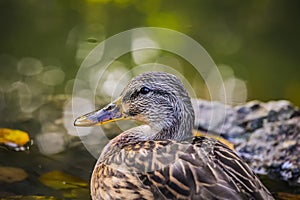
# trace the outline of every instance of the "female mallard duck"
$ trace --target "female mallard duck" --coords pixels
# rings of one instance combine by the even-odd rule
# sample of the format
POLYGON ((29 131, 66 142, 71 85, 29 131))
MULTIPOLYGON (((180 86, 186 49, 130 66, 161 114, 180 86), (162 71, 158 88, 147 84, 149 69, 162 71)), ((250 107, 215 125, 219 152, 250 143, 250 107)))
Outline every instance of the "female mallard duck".
POLYGON ((230 149, 216 140, 204 137, 193 137, 192 130, 194 122, 194 113, 189 96, 180 80, 170 74, 159 72, 148 72, 135 77, 122 92, 120 98, 101 109, 90 113, 76 119, 74 125, 81 126, 101 125, 105 123, 122 119, 134 119, 145 124, 128 130, 122 133, 109 142, 104 149, 94 169, 91 180, 91 194, 93 199, 212 199, 274 199, 248 166, 230 149))

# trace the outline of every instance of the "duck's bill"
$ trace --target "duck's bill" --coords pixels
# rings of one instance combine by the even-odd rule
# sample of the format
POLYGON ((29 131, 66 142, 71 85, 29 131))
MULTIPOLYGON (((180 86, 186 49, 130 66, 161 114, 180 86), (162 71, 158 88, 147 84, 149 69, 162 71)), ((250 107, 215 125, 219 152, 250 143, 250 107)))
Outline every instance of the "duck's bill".
POLYGON ((79 117, 74 121, 74 125, 77 126, 90 126, 103 125, 103 124, 119 120, 126 118, 125 114, 123 113, 122 104, 122 99, 120 98, 115 101, 109 104, 105 107, 103 109, 97 110, 79 117))

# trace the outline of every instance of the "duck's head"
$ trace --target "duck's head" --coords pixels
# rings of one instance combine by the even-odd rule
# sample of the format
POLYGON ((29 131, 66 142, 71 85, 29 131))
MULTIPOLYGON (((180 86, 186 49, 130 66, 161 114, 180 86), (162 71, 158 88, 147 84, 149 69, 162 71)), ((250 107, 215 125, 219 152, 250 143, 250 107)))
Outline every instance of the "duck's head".
POLYGON ((101 125, 105 123, 122 119, 134 119, 150 126, 151 130, 156 134, 153 134, 153 139, 169 139, 182 140, 192 135, 191 131, 194 123, 194 113, 189 96, 180 80, 176 76, 161 72, 147 72, 135 77, 124 89, 119 98, 102 109, 89 113, 76 119, 74 123, 75 126, 86 126, 101 125))

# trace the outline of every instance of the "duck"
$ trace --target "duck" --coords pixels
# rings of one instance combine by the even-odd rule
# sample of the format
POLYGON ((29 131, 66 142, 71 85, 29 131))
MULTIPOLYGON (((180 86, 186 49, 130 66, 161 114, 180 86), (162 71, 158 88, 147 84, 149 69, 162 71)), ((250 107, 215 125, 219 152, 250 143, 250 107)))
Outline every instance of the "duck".
POLYGON ((92 173, 90 185, 92 200, 135 199, 198 199, 229 199, 233 200, 246 199, 274 199, 271 194, 247 164, 231 149, 224 144, 212 138, 192 135, 195 116, 190 97, 183 84, 175 75, 164 72, 152 71, 140 74, 131 80, 121 93, 119 98, 102 108, 79 117, 74 122, 74 126, 96 126, 119 120, 133 119, 140 124, 119 134, 104 147, 92 173))

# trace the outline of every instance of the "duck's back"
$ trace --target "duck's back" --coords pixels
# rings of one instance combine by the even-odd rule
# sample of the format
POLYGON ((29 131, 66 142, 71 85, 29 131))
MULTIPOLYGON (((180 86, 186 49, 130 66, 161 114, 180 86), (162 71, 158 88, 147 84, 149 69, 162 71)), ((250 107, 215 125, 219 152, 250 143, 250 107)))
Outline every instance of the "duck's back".
POLYGON ((234 152, 218 141, 204 137, 196 137, 190 142, 178 142, 169 140, 159 141, 143 141, 135 142, 122 146, 115 146, 110 149, 110 153, 100 159, 95 167, 91 181, 92 199, 274 199, 251 170, 234 152))

